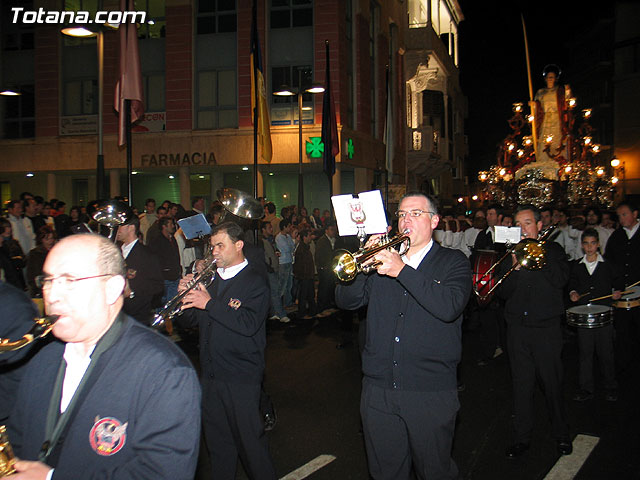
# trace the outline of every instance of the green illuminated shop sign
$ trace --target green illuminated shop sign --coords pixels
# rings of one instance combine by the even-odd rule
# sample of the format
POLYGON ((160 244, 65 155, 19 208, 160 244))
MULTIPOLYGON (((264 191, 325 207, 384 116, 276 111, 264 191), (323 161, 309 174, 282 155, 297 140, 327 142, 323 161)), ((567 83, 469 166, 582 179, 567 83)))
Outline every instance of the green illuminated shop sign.
MULTIPOLYGON (((311 158, 322 158, 324 150, 324 144, 321 139, 321 137, 309 137, 306 143, 306 154, 311 158)), ((354 155, 354 146, 353 141, 350 137, 347 141, 347 155, 349 159, 352 159, 354 155)))

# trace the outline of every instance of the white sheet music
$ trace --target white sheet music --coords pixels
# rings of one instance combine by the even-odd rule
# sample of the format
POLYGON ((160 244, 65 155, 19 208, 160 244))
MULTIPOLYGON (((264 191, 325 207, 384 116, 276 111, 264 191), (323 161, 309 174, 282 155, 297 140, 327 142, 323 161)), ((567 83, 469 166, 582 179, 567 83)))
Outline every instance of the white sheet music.
POLYGON ((364 230, 366 234, 387 233, 387 223, 381 193, 378 189, 373 191, 363 192, 358 194, 357 198, 351 194, 333 196, 331 199, 337 221, 338 230, 340 236, 356 235, 358 232, 358 226, 364 226, 364 230))

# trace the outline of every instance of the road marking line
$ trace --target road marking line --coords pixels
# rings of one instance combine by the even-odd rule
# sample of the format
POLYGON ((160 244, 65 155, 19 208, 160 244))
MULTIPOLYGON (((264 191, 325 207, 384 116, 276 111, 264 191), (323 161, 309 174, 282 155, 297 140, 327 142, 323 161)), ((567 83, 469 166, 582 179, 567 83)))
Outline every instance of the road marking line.
POLYGON ((279 480, 301 480, 309 476, 316 471, 322 468, 336 459, 336 457, 332 455, 328 455, 320 455, 306 464, 291 472, 279 480))
POLYGON ((573 442, 573 453, 570 455, 561 456, 554 466, 544 478, 544 480, 568 480, 573 479, 587 459, 588 457, 599 441, 599 437, 578 434, 573 442))

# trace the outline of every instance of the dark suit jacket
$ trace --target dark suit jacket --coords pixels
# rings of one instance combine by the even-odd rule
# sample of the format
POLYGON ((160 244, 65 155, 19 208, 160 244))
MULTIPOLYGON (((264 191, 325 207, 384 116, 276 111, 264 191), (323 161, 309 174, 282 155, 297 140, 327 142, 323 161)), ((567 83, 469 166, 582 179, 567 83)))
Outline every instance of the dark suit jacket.
MULTIPOLYGON (((186 355, 171 342, 125 315, 116 320, 124 324, 113 344, 98 358, 84 389, 79 394, 74 410, 66 412, 72 416, 47 463, 55 467, 53 478, 70 479, 108 478, 114 480, 119 479, 192 480, 197 463, 200 434, 200 387, 196 372, 186 355), (122 432, 111 436, 98 428, 98 422, 106 422, 107 427, 120 425, 122 432), (114 442, 119 448, 113 454, 101 453, 100 447, 110 447, 114 442)), ((36 460, 45 438, 46 423, 49 404, 63 356, 65 344, 57 341, 49 344, 30 362, 19 389, 18 398, 7 427, 16 455, 26 460, 36 460)))
POLYGON ((625 286, 631 285, 640 279, 640 227, 630 240, 623 228, 619 228, 612 233, 607 242, 604 258, 610 261, 615 265, 622 270, 625 286))
MULTIPOLYGON (((548 240, 545 244, 546 254, 546 261, 544 267, 539 270, 528 270, 521 267, 520 270, 514 271, 505 279, 498 290, 498 294, 505 299, 505 318, 507 322, 532 327, 545 327, 554 325, 560 316, 565 312, 564 305, 563 289, 569 280, 570 268, 563 248, 559 244, 548 240)), ((499 268, 500 278, 506 274, 512 264, 510 256, 502 262, 499 268)))
POLYGON ((375 273, 368 275, 360 274, 350 284, 341 284, 336 287, 336 303, 341 308, 352 310, 368 305, 366 324, 366 339, 362 355, 362 362, 365 381, 385 388, 415 391, 449 391, 457 389, 456 370, 461 354, 461 332, 462 314, 471 293, 472 277, 469 261, 462 252, 442 247, 434 241, 431 248, 416 270, 408 265, 403 268, 396 279, 375 273))
POLYGON ((316 242, 315 260, 315 264, 318 270, 330 269, 333 259, 334 255, 334 251, 328 238, 324 233, 316 242))
POLYGON ((159 306, 164 290, 164 283, 158 260, 148 248, 139 241, 137 241, 125 260, 127 271, 127 277, 131 291, 133 292, 133 298, 129 297, 125 298, 123 310, 130 316, 143 323, 148 324, 152 312, 152 308, 159 306))
MULTIPOLYGON (((608 295, 612 293, 612 289, 621 290, 624 288, 623 279, 621 274, 621 270, 609 261, 598 262, 593 274, 589 274, 586 265, 579 260, 575 260, 571 266, 571 273, 568 288, 569 292, 574 290, 580 294, 589 293, 571 305, 581 305, 589 303, 590 299, 608 295)), ((596 302, 599 304, 610 305, 612 300, 610 298, 596 302)))

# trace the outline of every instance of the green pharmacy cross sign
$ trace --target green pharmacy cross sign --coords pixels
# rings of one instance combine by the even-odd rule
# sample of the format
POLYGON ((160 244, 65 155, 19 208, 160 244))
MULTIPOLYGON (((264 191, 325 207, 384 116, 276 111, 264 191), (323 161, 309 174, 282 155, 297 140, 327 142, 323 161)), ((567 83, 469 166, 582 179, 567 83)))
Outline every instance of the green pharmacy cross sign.
MULTIPOLYGON (((321 139, 321 137, 309 137, 306 143, 306 153, 309 157, 314 158, 322 158, 324 150, 324 144, 321 139)), ((354 146, 353 141, 350 137, 347 142, 347 155, 349 159, 352 159, 354 155, 354 146)))
POLYGON ((322 158, 324 150, 324 144, 321 140, 321 137, 309 137, 306 143, 306 153, 309 157, 314 158, 322 158))

